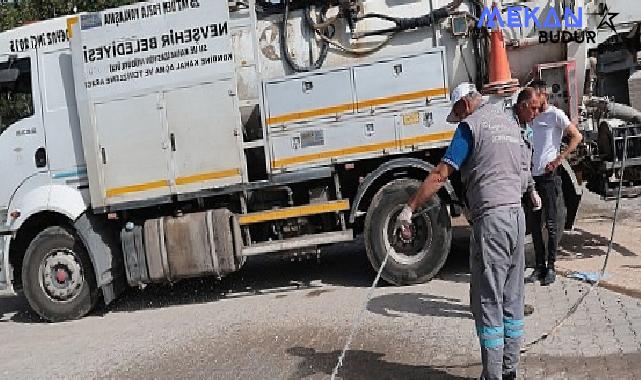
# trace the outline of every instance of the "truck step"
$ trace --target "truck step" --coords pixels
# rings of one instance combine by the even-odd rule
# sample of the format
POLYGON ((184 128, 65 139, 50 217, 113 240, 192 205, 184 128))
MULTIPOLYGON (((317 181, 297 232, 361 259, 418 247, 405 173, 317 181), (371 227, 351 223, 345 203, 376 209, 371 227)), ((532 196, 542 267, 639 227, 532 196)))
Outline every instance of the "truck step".
POLYGON ((246 257, 260 255, 268 253, 304 248, 317 245, 351 241, 354 239, 353 232, 352 230, 331 232, 314 235, 308 235, 300 237, 276 241, 261 243, 242 248, 242 256, 246 257))
POLYGON ((280 220, 297 217, 315 215, 326 213, 345 211, 350 209, 350 205, 348 200, 338 200, 324 203, 292 207, 265 211, 247 214, 243 215, 239 215, 239 221, 241 226, 271 221, 280 220))

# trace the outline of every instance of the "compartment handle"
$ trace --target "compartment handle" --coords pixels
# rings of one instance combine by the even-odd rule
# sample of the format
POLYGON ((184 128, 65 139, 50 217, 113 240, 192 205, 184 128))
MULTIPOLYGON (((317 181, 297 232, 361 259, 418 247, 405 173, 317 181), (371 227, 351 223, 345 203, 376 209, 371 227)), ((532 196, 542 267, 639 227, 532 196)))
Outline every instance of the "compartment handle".
POLYGON ((303 81, 302 83, 302 87, 303 93, 308 93, 312 91, 314 86, 312 81, 303 81))

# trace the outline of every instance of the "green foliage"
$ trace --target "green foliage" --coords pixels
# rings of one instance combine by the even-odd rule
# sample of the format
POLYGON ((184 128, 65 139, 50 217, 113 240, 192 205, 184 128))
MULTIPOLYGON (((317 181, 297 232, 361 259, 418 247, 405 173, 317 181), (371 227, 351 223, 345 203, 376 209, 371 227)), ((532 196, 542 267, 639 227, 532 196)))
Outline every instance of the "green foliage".
POLYGON ((32 98, 31 94, 17 93, 19 94, 0 93, 0 133, 10 125, 22 119, 33 115, 32 98))

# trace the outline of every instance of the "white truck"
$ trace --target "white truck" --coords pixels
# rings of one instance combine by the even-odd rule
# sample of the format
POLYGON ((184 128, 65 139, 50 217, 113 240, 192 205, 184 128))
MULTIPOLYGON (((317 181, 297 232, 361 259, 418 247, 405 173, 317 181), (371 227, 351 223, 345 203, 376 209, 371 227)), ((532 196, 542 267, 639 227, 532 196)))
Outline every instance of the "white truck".
MULTIPOLYGON (((480 89, 488 80, 488 29, 476 25, 486 5, 478 1, 421 0, 397 2, 387 0, 245 1, 202 0, 154 1, 41 22, 0 33, 0 286, 23 292, 34 311, 50 322, 82 317, 101 299, 109 305, 125 288, 198 276, 222 276, 240 269, 248 257, 262 254, 315 255, 320 246, 351 240, 364 233, 367 254, 375 269, 389 251, 391 256, 382 278, 398 285, 426 282, 439 272, 450 250, 452 216, 458 216, 462 207, 460 182, 455 177, 415 221, 417 234, 410 240, 401 239, 394 221, 403 204, 441 157, 456 127, 444 121, 450 109, 449 91, 463 81, 473 81, 480 89)), ((564 226, 571 227, 580 200, 582 176, 592 190, 609 197, 620 166, 623 130, 630 134, 628 156, 640 155, 638 115, 631 108, 609 103, 606 96, 617 96, 630 103, 634 94, 603 83, 628 81, 638 62, 641 8, 628 13, 617 34, 600 23, 603 1, 518 2, 529 9, 549 3, 547 9, 582 9, 585 26, 597 39, 591 42, 542 42, 534 38, 540 26, 504 27, 513 74, 523 85, 533 78, 547 79, 555 102, 583 127, 587 142, 577 159, 563 166, 562 218, 564 226), (607 119, 607 111, 623 120, 607 119)), ((631 160, 625 187, 634 195, 639 183, 639 161, 631 160)), ((623 2, 607 2, 612 13, 623 2)), ((509 106, 511 98, 492 98, 509 106)))

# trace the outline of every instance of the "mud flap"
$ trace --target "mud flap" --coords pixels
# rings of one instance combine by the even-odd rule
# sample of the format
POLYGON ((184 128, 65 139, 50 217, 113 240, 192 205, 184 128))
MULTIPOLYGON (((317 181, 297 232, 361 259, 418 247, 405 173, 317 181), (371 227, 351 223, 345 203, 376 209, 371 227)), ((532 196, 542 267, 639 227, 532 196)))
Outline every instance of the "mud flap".
POLYGON ((9 272, 11 267, 10 267, 8 254, 9 250, 10 235, 0 235, 0 290, 5 290, 9 287, 10 277, 9 272))
POLYGON ((100 217, 85 213, 73 224, 79 236, 86 248, 93 264, 97 285, 102 291, 105 304, 111 303, 125 288, 124 266, 122 260, 122 254, 116 230, 110 225, 108 221, 100 217))

